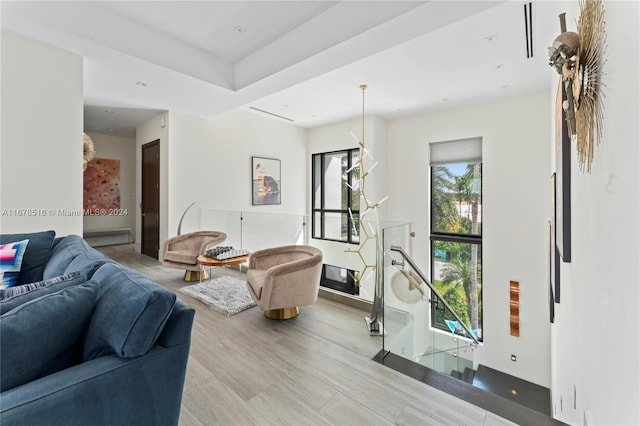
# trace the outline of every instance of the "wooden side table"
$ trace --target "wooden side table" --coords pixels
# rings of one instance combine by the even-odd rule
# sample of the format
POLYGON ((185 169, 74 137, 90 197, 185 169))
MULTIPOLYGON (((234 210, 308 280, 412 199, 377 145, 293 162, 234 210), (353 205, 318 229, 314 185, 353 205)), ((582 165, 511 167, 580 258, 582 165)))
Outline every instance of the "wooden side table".
POLYGON ((248 253, 245 255, 221 260, 209 257, 205 255, 199 255, 197 258, 197 263, 201 269, 207 266, 210 268, 209 279, 211 279, 211 267, 227 267, 231 266, 240 265, 248 261, 250 253, 248 253))

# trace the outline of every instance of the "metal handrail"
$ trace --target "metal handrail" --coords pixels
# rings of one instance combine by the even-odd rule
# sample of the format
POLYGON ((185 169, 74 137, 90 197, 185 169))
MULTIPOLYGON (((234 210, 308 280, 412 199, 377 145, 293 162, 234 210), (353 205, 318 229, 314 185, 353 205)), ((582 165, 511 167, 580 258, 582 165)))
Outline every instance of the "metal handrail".
POLYGON ((476 344, 479 344, 479 342, 472 332, 468 328, 435 287, 426 277, 423 272, 419 269, 410 257, 401 246, 391 246, 389 250, 395 251, 400 253, 405 261, 407 261, 412 268, 429 288, 444 305, 454 316, 458 322, 476 344))

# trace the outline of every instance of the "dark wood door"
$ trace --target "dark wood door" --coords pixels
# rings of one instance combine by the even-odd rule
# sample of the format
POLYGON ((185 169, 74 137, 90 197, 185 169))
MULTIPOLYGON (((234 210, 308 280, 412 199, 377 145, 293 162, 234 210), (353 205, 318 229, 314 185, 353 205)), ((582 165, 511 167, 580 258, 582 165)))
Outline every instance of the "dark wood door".
POLYGON ((160 192, 159 188, 160 178, 160 147, 159 140, 142 145, 142 200, 141 209, 142 215, 141 220, 142 230, 141 253, 149 256, 158 259, 159 246, 160 192))

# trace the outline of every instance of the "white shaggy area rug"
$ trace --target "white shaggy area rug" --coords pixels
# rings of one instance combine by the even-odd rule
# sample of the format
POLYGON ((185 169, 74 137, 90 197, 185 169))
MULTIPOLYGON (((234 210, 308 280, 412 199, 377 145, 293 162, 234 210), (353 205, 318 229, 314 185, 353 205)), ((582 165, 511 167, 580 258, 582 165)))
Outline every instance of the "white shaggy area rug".
POLYGON ((200 301, 226 316, 230 316, 255 306, 256 304, 249 294, 246 286, 246 282, 229 276, 223 276, 185 287, 178 290, 200 301))

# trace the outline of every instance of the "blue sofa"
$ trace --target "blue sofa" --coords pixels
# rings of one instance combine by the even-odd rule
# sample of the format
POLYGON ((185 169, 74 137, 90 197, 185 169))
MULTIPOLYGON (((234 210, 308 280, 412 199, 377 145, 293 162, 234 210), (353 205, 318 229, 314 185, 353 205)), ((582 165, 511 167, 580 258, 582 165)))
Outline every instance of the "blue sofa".
POLYGON ((0 291, 0 352, 0 425, 178 425, 189 348, 194 310, 176 298, 174 293, 132 270, 115 262, 91 247, 77 234, 55 239, 53 231, 39 233, 0 235, 0 244, 28 239, 27 250, 23 258, 18 285, 0 291))

